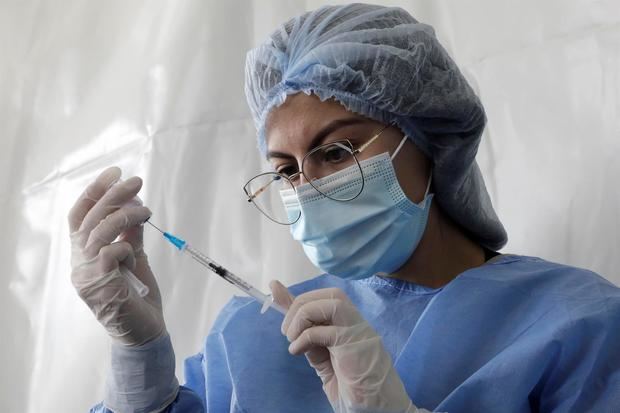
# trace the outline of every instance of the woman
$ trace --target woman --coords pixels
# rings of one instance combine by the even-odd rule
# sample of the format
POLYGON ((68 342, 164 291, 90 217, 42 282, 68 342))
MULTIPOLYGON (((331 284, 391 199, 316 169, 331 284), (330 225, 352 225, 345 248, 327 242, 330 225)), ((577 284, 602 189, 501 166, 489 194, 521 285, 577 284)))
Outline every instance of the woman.
POLYGON ((406 412, 423 411, 608 411, 620 404, 620 290, 594 273, 530 257, 497 254, 507 236, 494 212, 474 158, 485 122, 483 107, 428 26, 418 23, 402 9, 357 4, 322 8, 291 20, 274 32, 267 43, 248 53, 245 88, 258 131, 259 147, 275 171, 258 175, 244 186, 249 201, 276 224, 290 225, 292 237, 301 243, 309 259, 326 274, 287 289, 275 280, 271 285, 275 300, 288 310, 284 318, 274 310, 261 315, 259 305, 249 298, 233 298, 220 314, 200 354, 186 360, 186 385, 179 387, 174 374, 174 355, 163 319, 158 288, 142 248, 142 225, 151 212, 132 201, 142 185, 138 177, 119 182, 120 170, 109 168, 88 188, 69 214, 74 250, 72 279, 79 293, 114 339, 111 369, 104 402, 92 411, 209 411, 406 412), (150 289, 143 297, 128 282, 133 276, 121 268, 128 268, 150 289))

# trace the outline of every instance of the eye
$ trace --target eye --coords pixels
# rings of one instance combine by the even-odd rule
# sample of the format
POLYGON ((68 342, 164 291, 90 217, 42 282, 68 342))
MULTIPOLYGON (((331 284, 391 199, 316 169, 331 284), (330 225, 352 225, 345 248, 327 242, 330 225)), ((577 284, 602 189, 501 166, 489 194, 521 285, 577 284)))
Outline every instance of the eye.
POLYGON ((332 163, 332 164, 344 162, 349 160, 351 153, 350 149, 341 143, 335 143, 328 146, 321 151, 322 161, 326 163, 332 163))
POLYGON ((278 167, 276 170, 276 172, 288 178, 297 172, 297 168, 295 166, 289 165, 285 165, 278 167))

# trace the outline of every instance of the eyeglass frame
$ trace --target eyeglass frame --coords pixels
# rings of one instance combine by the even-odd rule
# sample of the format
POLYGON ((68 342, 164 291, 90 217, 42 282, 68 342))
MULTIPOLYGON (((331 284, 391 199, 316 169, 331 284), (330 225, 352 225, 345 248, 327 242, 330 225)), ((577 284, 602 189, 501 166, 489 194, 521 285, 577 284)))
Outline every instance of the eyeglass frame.
POLYGON ((348 202, 357 198, 363 192, 365 181, 364 174, 356 155, 361 154, 364 150, 380 137, 380 135, 392 124, 388 124, 384 126, 366 142, 355 149, 349 139, 344 139, 326 143, 320 145, 307 152, 302 159, 301 166, 299 171, 287 177, 279 172, 273 171, 261 173, 256 175, 247 181, 243 187, 244 192, 248 198, 247 201, 252 203, 261 213, 275 223, 282 225, 291 225, 297 222, 301 216, 301 210, 296 220, 288 224, 277 221, 271 217, 258 206, 253 200, 269 186, 275 179, 264 185, 252 194, 249 194, 247 188, 249 183, 259 177, 267 175, 276 175, 283 179, 287 180, 293 189, 295 194, 297 194, 297 189, 292 180, 302 175, 311 186, 320 194, 328 198, 338 202, 348 202), (362 185, 359 192, 353 197, 345 200, 335 199, 324 193, 314 186, 303 171, 306 159, 313 154, 321 149, 339 143, 346 143, 350 152, 359 168, 362 179, 362 185))

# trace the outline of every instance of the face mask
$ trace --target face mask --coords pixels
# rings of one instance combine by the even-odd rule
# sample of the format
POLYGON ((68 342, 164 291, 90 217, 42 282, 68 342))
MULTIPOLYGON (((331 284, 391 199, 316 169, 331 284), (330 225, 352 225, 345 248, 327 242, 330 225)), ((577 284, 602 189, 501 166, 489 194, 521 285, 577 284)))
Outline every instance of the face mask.
MULTIPOLYGON (((407 138, 405 137, 391 158, 387 152, 359 162, 364 178, 364 187, 358 197, 347 202, 333 200, 320 194, 309 183, 297 187, 297 196, 292 189, 280 192, 289 217, 297 217, 301 210, 301 217, 290 227, 293 238, 301 243, 306 254, 312 263, 323 271, 343 278, 356 279, 368 277, 379 272, 390 273, 401 267, 413 253, 424 233, 433 195, 428 193, 431 179, 429 179, 424 198, 418 205, 407 198, 398 182, 392 161, 407 138)), ((359 188, 361 178, 355 165, 313 182, 323 192, 337 191, 340 195, 349 188, 359 188)), ((360 189, 354 189, 352 196, 360 189)))

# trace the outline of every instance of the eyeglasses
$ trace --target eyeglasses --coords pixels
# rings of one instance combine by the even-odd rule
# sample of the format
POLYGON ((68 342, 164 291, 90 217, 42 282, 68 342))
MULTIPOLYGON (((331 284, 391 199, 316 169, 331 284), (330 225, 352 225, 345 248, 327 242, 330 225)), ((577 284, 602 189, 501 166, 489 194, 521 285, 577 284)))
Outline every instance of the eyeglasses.
POLYGON ((260 173, 248 181, 243 188, 249 202, 253 203, 255 207, 269 219, 279 224, 290 225, 298 221, 301 215, 299 210, 286 209, 282 197, 282 193, 290 193, 296 197, 301 176, 321 195, 339 202, 346 202, 357 198, 364 188, 364 176, 357 156, 380 137, 381 133, 390 126, 386 125, 367 141, 356 149, 348 139, 331 142, 316 147, 306 154, 302 160, 301 170, 290 174, 285 171, 260 173), (345 191, 330 191, 325 189, 325 178, 352 166, 350 184, 345 191))

